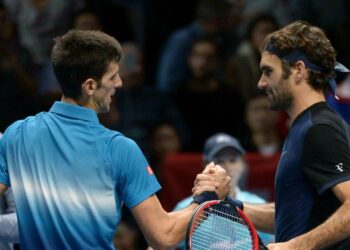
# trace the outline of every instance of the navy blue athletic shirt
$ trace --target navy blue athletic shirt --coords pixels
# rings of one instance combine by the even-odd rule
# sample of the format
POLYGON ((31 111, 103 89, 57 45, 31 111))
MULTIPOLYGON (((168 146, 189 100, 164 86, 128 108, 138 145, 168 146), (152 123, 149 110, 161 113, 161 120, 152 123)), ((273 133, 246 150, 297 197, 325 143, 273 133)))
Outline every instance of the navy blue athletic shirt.
MULTIPOLYGON (((350 127, 336 112, 329 108, 326 102, 321 102, 313 105, 301 113, 294 121, 284 144, 276 175, 275 185, 276 197, 275 233, 277 242, 284 242, 305 233, 315 227, 323 223, 341 204, 333 192, 332 187, 344 181, 350 180, 350 127)), ((350 249, 350 240, 349 238, 328 249, 350 249)))

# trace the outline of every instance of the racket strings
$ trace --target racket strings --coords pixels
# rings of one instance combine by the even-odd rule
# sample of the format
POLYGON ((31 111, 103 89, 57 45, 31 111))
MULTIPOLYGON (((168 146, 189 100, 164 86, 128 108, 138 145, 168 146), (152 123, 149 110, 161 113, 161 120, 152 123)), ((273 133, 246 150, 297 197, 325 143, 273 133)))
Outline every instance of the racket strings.
POLYGON ((226 209, 225 207, 213 208, 216 206, 205 209, 199 216, 193 230, 192 241, 192 249, 196 250, 213 249, 231 249, 250 250, 253 248, 253 244, 249 227, 245 221, 236 213, 232 213, 232 209, 226 209))

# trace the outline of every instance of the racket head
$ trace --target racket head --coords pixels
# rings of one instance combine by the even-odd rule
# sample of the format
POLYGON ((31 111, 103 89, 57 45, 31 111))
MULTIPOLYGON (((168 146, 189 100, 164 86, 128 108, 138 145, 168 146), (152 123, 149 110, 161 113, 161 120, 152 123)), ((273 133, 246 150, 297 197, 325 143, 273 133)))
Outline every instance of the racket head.
POLYGON ((259 250, 259 241, 257 233, 252 223, 246 215, 238 208, 224 201, 216 200, 205 202, 198 206, 193 215, 188 226, 186 236, 186 249, 191 250, 209 249, 216 250, 247 250, 259 250))

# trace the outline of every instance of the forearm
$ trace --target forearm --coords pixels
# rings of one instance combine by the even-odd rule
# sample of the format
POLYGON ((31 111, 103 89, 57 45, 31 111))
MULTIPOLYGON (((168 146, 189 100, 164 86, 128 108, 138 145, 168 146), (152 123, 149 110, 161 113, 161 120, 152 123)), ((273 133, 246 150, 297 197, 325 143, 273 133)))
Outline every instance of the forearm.
POLYGON ((132 212, 140 227, 149 245, 156 249, 171 249, 175 246, 181 241, 185 238, 186 230, 189 221, 195 209, 199 205, 192 204, 188 207, 182 210, 175 212, 168 213, 164 211, 155 195, 134 208, 132 208, 132 212))
POLYGON ((309 232, 298 237, 290 241, 291 245, 296 247, 292 249, 322 249, 326 247, 331 246, 340 241, 350 236, 350 201, 344 203, 333 215, 322 224, 309 232))
POLYGON ((244 212, 249 218, 253 223, 257 230, 266 232, 270 233, 274 233, 275 213, 275 204, 273 203, 261 204, 254 204, 244 203, 244 212))
POLYGON ((184 209, 174 212, 168 213, 169 216, 171 221, 173 221, 173 227, 169 228, 168 234, 166 235, 171 236, 168 240, 170 243, 171 249, 172 249, 182 241, 185 239, 186 235, 187 228, 190 220, 195 210, 198 206, 198 205, 193 203, 184 209))
POLYGON ((2 241, 12 243, 18 243, 19 241, 19 234, 18 229, 17 218, 16 213, 9 213, 11 214, 6 214, 0 215, 0 241, 2 241))

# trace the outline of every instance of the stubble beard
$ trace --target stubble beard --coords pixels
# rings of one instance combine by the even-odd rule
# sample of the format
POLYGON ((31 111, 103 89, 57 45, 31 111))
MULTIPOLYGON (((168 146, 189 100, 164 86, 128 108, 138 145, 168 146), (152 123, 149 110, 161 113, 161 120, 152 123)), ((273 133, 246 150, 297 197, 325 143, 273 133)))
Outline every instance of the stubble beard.
POLYGON ((285 111, 290 110, 294 103, 294 97, 291 92, 287 84, 286 80, 281 79, 280 86, 282 86, 279 91, 274 92, 271 92, 271 96, 272 97, 268 98, 270 106, 270 109, 274 111, 285 111))

